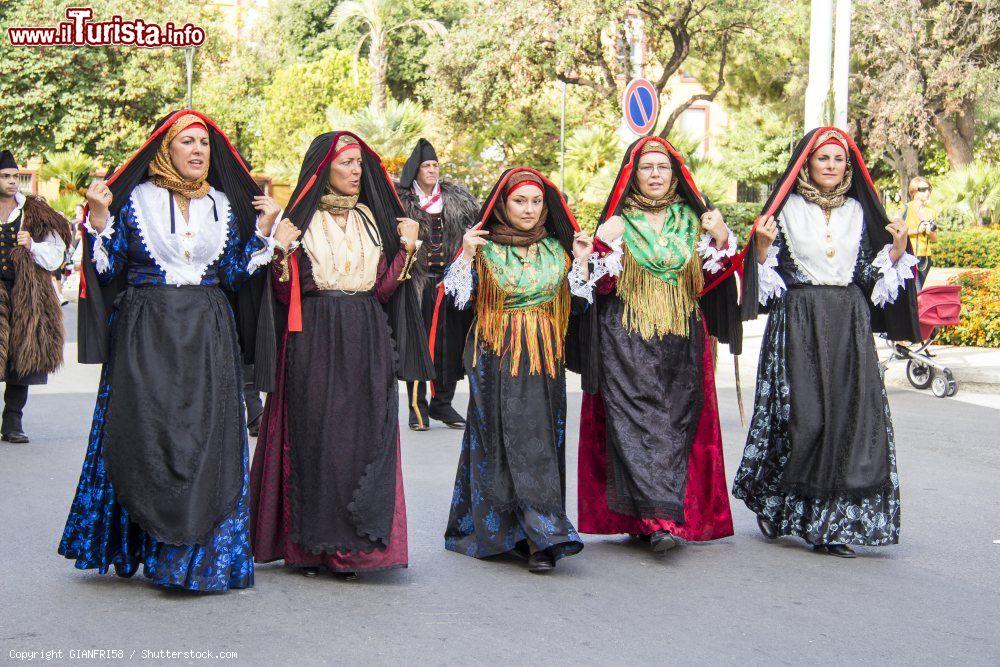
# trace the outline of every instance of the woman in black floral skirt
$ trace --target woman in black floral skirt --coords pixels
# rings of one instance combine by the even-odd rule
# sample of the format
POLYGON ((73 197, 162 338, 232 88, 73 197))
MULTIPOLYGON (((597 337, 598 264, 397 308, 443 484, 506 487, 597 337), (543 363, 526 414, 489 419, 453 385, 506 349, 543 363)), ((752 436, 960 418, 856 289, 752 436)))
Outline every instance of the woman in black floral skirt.
POLYGON ((856 144, 843 131, 827 127, 812 131, 799 143, 788 169, 767 204, 751 239, 757 262, 749 261, 744 272, 745 315, 754 315, 758 304, 771 311, 761 351, 754 411, 742 462, 736 475, 733 493, 757 514, 760 530, 770 540, 786 534, 801 537, 817 551, 841 557, 855 557, 850 545, 878 546, 898 543, 900 508, 894 437, 884 385, 880 376, 871 333, 884 331, 895 340, 916 340, 914 268, 917 259, 907 252, 907 231, 902 221, 888 221, 856 144))

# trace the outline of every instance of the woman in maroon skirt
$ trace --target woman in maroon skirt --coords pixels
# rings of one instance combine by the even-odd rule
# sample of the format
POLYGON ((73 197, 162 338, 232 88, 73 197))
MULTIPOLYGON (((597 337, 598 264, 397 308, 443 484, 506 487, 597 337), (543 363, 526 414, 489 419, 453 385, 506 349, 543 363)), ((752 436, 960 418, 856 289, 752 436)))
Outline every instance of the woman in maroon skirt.
POLYGON ((302 233, 297 243, 278 253, 273 263, 271 281, 279 321, 286 321, 277 359, 274 385, 265 408, 251 474, 253 552, 258 563, 279 560, 311 577, 324 567, 342 578, 354 578, 357 572, 398 568, 407 566, 407 534, 399 448, 397 379, 426 379, 432 374, 424 330, 407 277, 418 242, 418 224, 406 218, 376 153, 351 133, 328 133, 316 138, 307 153, 287 215, 302 233))
POLYGON ((738 342, 739 332, 724 330, 736 317, 735 283, 719 283, 736 251, 736 240, 716 210, 708 210, 678 152, 663 139, 648 136, 631 145, 597 228, 592 279, 597 281, 597 300, 588 313, 584 350, 584 388, 579 451, 579 528, 581 533, 634 535, 649 543, 656 553, 674 547, 676 537, 692 541, 712 540, 734 534, 723 466, 721 434, 715 388, 711 335, 738 342))

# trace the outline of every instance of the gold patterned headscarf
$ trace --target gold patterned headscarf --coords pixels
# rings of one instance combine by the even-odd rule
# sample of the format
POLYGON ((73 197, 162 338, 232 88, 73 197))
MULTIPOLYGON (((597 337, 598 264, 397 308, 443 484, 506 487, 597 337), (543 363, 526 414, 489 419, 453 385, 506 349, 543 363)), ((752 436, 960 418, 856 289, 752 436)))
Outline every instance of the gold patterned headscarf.
MULTIPOLYGON (((629 191, 625 203, 626 208, 637 209, 655 213, 663 210, 677 201, 679 197, 676 192, 678 181, 677 177, 673 170, 673 165, 671 165, 671 180, 664 196, 658 199, 653 199, 642 195, 635 183, 630 184, 629 191)), ((640 150, 640 156, 650 153, 660 153, 669 157, 669 153, 663 144, 655 140, 649 140, 644 143, 640 150)))
MULTIPOLYGON (((342 195, 334 191, 330 185, 328 179, 325 185, 325 193, 320 197, 319 209, 328 212, 332 215, 340 215, 355 208, 359 199, 359 195, 342 195)), ((331 159, 331 163, 341 154, 351 148, 360 148, 359 142, 352 136, 343 133, 338 139, 331 159)))
POLYGON ((844 178, 834 189, 828 192, 821 191, 812 180, 809 174, 808 160, 803 166, 797 178, 796 187, 798 193, 806 200, 819 206, 827 212, 842 206, 846 199, 846 194, 852 183, 853 171, 850 159, 850 152, 844 144, 842 136, 837 131, 829 130, 816 139, 815 146, 809 157, 825 144, 832 143, 840 146, 844 149, 847 162, 844 178))
POLYGON ((185 114, 175 121, 167 130, 163 140, 153 160, 149 166, 149 172, 153 183, 170 191, 178 196, 177 200, 186 219, 190 199, 200 198, 208 194, 210 187, 207 179, 210 155, 206 157, 204 171, 198 179, 190 181, 183 178, 173 163, 170 157, 169 147, 171 143, 182 131, 195 124, 205 127, 205 123, 199 116, 192 114, 185 114))

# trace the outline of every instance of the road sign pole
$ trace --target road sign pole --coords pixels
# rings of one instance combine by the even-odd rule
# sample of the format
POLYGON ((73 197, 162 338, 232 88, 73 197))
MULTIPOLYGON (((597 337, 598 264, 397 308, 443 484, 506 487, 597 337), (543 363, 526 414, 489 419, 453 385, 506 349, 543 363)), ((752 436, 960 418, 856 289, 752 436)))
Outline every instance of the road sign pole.
POLYGON ((847 132, 849 95, 850 56, 851 32, 851 22, 852 4, 851 0, 836 0, 836 16, 833 75, 834 105, 834 125, 847 132))
POLYGON ((832 59, 833 0, 812 0, 810 22, 810 43, 809 76, 806 92, 804 116, 805 131, 824 125, 823 108, 830 91, 832 59))

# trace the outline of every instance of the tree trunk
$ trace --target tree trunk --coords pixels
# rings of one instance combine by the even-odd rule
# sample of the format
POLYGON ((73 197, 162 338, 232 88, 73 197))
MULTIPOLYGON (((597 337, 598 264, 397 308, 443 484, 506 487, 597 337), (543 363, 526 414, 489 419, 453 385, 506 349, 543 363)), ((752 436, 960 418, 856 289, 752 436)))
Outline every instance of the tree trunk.
POLYGON ((901 202, 908 202, 908 186, 911 179, 919 175, 920 157, 918 149, 911 144, 905 144, 889 151, 888 160, 899 176, 900 180, 899 194, 901 202))
POLYGON ((377 111, 384 112, 386 105, 386 101, 388 58, 383 37, 372 33, 369 57, 372 94, 371 104, 377 111))
POLYGON ((953 168, 966 165, 972 162, 974 158, 973 152, 975 133, 974 102, 970 97, 963 101, 963 107, 958 113, 949 115, 937 114, 933 115, 933 121, 953 168))

